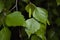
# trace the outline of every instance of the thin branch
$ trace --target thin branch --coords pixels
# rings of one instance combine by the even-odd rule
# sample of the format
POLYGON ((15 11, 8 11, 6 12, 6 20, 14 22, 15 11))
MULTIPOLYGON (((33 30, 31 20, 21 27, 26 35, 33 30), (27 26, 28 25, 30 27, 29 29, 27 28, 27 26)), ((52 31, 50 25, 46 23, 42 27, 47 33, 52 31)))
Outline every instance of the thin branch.
POLYGON ((16 6, 15 4, 12 9, 9 11, 12 11, 16 6))
POLYGON ((16 0, 16 11, 18 11, 18 5, 17 4, 18 0, 16 0))
POLYGON ((16 0, 15 5, 13 7, 10 11, 12 11, 15 7, 17 12, 18 10, 18 2, 17 4, 18 0, 16 0))

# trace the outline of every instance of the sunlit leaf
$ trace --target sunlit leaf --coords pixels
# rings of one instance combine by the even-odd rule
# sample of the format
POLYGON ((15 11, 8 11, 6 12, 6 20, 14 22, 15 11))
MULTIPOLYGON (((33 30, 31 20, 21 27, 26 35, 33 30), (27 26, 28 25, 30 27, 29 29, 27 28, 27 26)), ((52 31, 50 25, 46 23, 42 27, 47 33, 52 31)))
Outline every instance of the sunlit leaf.
POLYGON ((9 29, 5 27, 0 31, 0 40, 10 40, 11 33, 9 29))
POLYGON ((34 11, 33 13, 33 17, 42 23, 46 24, 48 16, 48 14, 46 13, 48 13, 45 9, 37 7, 34 11))
POLYGON ((27 5, 25 9, 29 14, 30 18, 33 12, 36 7, 34 4, 31 3, 27 5))
POLYGON ((34 33, 38 30, 39 30, 40 26, 40 23, 39 23, 35 20, 32 18, 27 20, 26 21, 26 29, 25 30, 29 37, 30 37, 30 35, 34 33))
POLYGON ((23 26, 25 24, 25 20, 22 14, 21 13, 21 12, 16 11, 6 16, 6 21, 5 22, 7 26, 23 26))
POLYGON ((45 36, 46 30, 46 26, 43 24, 39 24, 41 25, 40 28, 35 34, 41 38, 42 40, 46 40, 45 36))

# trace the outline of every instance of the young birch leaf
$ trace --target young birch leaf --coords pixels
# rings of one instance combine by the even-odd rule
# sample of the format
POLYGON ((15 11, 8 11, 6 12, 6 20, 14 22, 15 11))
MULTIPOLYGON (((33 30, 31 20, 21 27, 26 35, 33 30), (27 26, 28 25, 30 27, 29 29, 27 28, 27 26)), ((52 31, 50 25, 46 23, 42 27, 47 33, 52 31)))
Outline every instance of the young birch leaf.
POLYGON ((21 12, 16 11, 6 16, 6 18, 5 22, 7 26, 23 26, 25 24, 25 20, 22 14, 21 13, 21 12))
POLYGON ((4 4, 1 0, 0 3, 0 14, 1 12, 4 8, 4 4))
POLYGON ((48 13, 45 9, 37 7, 34 11, 33 14, 33 16, 34 18, 42 23, 46 24, 48 16, 48 14, 46 13, 48 13))
POLYGON ((0 32, 0 40, 10 40, 11 33, 9 29, 5 27, 6 28, 3 28, 0 32))
POLYGON ((29 16, 30 18, 33 12, 36 7, 34 4, 31 3, 27 5, 25 9, 29 14, 29 16))
POLYGON ((35 34, 41 38, 42 40, 46 40, 45 35, 46 30, 46 26, 43 24, 39 24, 41 25, 40 28, 35 34))
POLYGON ((40 26, 40 23, 39 23, 35 20, 32 18, 27 20, 26 21, 26 29, 25 30, 29 37, 30 37, 30 35, 34 33, 38 30, 39 30, 40 26))

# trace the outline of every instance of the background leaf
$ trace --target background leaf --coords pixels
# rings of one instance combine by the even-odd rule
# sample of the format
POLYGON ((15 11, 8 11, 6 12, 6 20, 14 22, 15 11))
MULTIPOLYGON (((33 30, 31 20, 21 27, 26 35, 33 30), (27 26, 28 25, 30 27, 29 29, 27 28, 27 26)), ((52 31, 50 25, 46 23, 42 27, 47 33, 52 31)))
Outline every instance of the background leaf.
POLYGON ((15 3, 15 0, 0 0, 1 1, 5 4, 4 5, 5 9, 9 10, 15 3))
POLYGON ((4 0, 5 6, 5 8, 9 10, 13 5, 14 3, 15 5, 15 0, 4 0))
POLYGON ((24 2, 28 3, 30 0, 21 0, 24 2))
POLYGON ((60 6, 60 0, 56 0, 58 6, 59 4, 60 6))
POLYGON ((53 28, 49 30, 48 33, 48 40, 59 40, 58 34, 56 34, 55 30, 53 28))
POLYGON ((57 18, 55 22, 59 27, 60 25, 60 18, 57 18))
POLYGON ((1 12, 4 8, 4 4, 1 0, 0 3, 0 14, 1 12))

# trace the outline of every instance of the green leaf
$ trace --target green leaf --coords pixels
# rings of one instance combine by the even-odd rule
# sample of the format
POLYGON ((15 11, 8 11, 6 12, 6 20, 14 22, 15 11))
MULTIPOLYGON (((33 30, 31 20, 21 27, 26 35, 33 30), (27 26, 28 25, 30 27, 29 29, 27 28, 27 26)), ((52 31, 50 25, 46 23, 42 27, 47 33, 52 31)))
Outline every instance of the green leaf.
POLYGON ((60 25, 60 18, 57 18, 55 22, 59 27, 60 25))
POLYGON ((46 40, 45 35, 46 30, 46 26, 43 24, 39 24, 41 25, 40 28, 35 34, 41 38, 42 40, 46 40))
POLYGON ((30 18, 33 12, 36 7, 34 4, 31 3, 27 5, 25 9, 29 14, 29 16, 30 18))
POLYGON ((40 23, 39 23, 35 20, 32 18, 27 20, 26 21, 26 29, 25 30, 29 37, 30 37, 30 35, 34 33, 38 30, 39 30, 40 26, 40 23))
POLYGON ((5 27, 0 31, 0 40, 10 40, 11 33, 9 29, 5 27))
POLYGON ((34 35, 32 35, 31 40, 41 40, 38 36, 34 35))
POLYGON ((6 16, 5 22, 7 26, 23 26, 25 24, 25 20, 22 14, 21 13, 21 12, 16 11, 6 16))
POLYGON ((0 3, 0 14, 1 12, 4 8, 4 4, 1 0, 0 3))
POLYGON ((60 0, 56 0, 58 7, 60 4, 60 0))
POLYGON ((48 13, 45 9, 37 7, 34 11, 33 13, 33 17, 42 23, 46 24, 48 16, 48 13))

